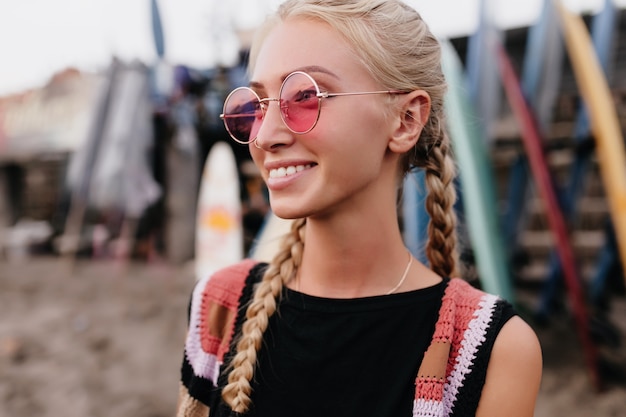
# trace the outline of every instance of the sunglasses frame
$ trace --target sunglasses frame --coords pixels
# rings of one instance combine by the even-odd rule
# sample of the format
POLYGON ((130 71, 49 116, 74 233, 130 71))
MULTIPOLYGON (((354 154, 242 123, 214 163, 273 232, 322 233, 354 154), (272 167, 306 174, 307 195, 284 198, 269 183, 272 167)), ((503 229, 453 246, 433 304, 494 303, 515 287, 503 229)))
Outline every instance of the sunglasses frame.
POLYGON ((314 129, 318 122, 321 112, 321 105, 322 99, 335 97, 359 95, 386 94, 406 94, 410 91, 390 90, 385 90, 358 92, 344 92, 336 93, 322 92, 314 78, 308 73, 301 71, 295 71, 286 76, 280 87, 279 94, 279 98, 265 98, 261 99, 257 93, 252 89, 248 87, 239 87, 233 90, 225 99, 222 113, 219 117, 223 120, 226 129, 233 140, 238 143, 243 144, 249 144, 257 140, 257 136, 247 141, 243 141, 235 137, 229 128, 226 119, 230 116, 226 114, 226 106, 233 95, 240 91, 246 91, 252 94, 258 100, 259 106, 262 112, 262 122, 264 121, 267 109, 270 102, 278 102, 280 109, 280 114, 282 122, 292 133, 300 135, 308 133, 314 129), (281 98, 284 87, 288 81, 292 76, 302 75, 308 78, 315 88, 318 101, 316 117, 310 128, 303 131, 297 131, 291 128, 286 119, 285 110, 281 105, 281 98))

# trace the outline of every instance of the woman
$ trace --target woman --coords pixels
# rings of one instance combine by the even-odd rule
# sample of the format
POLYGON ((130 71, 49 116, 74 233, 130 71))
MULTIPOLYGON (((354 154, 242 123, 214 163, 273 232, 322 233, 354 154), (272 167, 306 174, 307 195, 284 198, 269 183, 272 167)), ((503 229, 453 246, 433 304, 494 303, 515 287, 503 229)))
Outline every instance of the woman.
POLYGON ((449 141, 444 130, 443 98, 446 87, 440 68, 440 46, 416 12, 398 1, 287 0, 260 30, 251 52, 250 88, 236 89, 226 100, 222 117, 234 141, 246 144, 268 187, 272 210, 277 216, 296 220, 280 251, 269 265, 245 261, 200 282, 194 291, 182 375, 178 416, 210 415, 291 416, 532 416, 541 376, 541 354, 536 335, 505 301, 474 289, 460 279, 449 279, 457 274, 454 168, 449 141), (397 216, 397 197, 405 173, 414 166, 425 170, 428 193, 426 205, 431 218, 427 251, 430 268, 413 258, 404 246, 397 216))

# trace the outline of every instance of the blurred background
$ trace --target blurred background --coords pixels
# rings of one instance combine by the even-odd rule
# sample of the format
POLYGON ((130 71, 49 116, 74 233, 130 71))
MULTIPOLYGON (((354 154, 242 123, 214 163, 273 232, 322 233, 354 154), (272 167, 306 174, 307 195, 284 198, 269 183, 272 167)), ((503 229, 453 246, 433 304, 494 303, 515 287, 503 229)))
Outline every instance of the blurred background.
MULTIPOLYGON (((270 215, 265 190, 245 147, 231 142, 219 117, 224 97, 235 87, 247 84, 245 68, 251 37, 265 15, 277 7, 281 0, 94 0, 0 1, 0 416, 127 416, 164 417, 174 413, 189 297, 199 271, 198 239, 205 232, 203 192, 216 193, 207 183, 208 158, 216 143, 227 143, 234 165, 235 201, 211 235, 225 251, 226 233, 234 234, 237 247, 222 258, 250 256, 270 215)), ((626 250, 626 167, 623 136, 626 126, 626 0, 507 0, 410 0, 445 46, 444 68, 450 84, 449 128, 458 160, 463 273, 470 282, 509 299, 539 334, 544 350, 545 371, 536 416, 626 416, 626 310, 624 265, 626 250)), ((401 216, 408 247, 420 258, 424 237, 420 172, 407 178, 401 216)))

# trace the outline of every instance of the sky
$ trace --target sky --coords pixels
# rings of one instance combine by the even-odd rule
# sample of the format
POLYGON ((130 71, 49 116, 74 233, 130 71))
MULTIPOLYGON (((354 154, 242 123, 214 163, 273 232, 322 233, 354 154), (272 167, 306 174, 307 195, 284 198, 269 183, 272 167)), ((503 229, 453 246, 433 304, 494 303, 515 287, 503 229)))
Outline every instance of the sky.
MULTIPOLYGON (((137 59, 149 65, 157 61, 152 32, 149 0, 0 0, 0 96, 19 92, 45 84, 51 75, 70 66, 87 71, 96 71, 106 68, 113 55, 127 61, 137 59)), ((166 51, 165 60, 174 65, 182 64, 201 69, 211 68, 218 64, 231 65, 236 58, 239 40, 233 28, 243 31, 253 31, 266 14, 279 4, 280 0, 158 0, 164 28, 166 51)), ((420 12, 435 34, 441 37, 456 37, 471 34, 477 27, 479 0, 405 0, 420 12)), ((506 28, 531 25, 538 17, 544 0, 493 0, 493 13, 499 25, 506 28)), ((598 11, 605 0, 562 0, 573 11, 598 11)), ((626 0, 614 0, 619 7, 626 7, 626 0)))

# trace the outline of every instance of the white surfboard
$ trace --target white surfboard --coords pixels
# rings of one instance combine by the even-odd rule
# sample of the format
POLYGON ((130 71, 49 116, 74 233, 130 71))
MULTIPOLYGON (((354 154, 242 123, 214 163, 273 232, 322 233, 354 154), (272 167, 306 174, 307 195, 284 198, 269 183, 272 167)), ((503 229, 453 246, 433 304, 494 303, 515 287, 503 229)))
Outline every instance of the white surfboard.
POLYGON ((204 167, 200 185, 197 208, 195 251, 195 262, 196 280, 206 277, 221 268, 239 261, 243 258, 243 240, 242 207, 240 198, 239 181, 235 156, 229 145, 224 142, 217 142, 210 150, 204 167))

